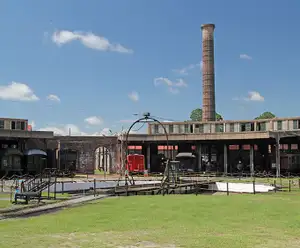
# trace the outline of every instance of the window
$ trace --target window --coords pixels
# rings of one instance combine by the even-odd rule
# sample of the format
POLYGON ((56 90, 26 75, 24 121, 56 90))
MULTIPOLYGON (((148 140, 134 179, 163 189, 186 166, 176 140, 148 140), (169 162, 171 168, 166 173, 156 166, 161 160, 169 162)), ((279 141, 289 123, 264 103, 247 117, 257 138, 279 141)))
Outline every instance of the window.
POLYGON ((193 126, 194 125, 190 125, 190 133, 194 133, 193 126))
POLYGON ((0 120, 0 129, 4 129, 4 120, 0 120))
POLYGON ((21 130, 26 130, 26 125, 24 121, 22 121, 21 124, 21 130))
POLYGON ((173 125, 169 125, 169 133, 173 133, 174 132, 174 128, 173 125))
POLYGON ((16 125, 15 121, 11 121, 11 128, 12 130, 16 129, 16 125))
POLYGON ((159 132, 159 127, 156 123, 154 126, 154 134, 158 134, 159 132))
POLYGON ((215 132, 224 132, 224 128, 223 124, 215 124, 215 132))
POLYGON ((266 131, 266 123, 264 122, 257 122, 256 129, 256 131, 266 131))
POLYGON ((179 128, 178 132, 180 133, 184 133, 184 125, 179 125, 178 124, 179 128))
POLYGON ((282 130, 282 121, 277 121, 277 130, 282 130))
POLYGON ((184 133, 189 133, 189 126, 190 125, 186 124, 184 126, 184 133))
MULTIPOLYGON (((202 126, 204 125, 199 124, 195 124, 194 127, 194 133, 200 133, 201 132, 200 128, 201 130, 201 125, 202 126)), ((202 129, 202 133, 203 131, 202 129)), ((203 127, 202 128, 203 129, 203 127)))
POLYGON ((240 125, 240 131, 242 132, 246 131, 246 125, 247 124, 243 123, 241 124, 240 125))
POLYGON ((245 132, 254 131, 254 123, 243 123, 241 124, 240 125, 240 130, 241 132, 245 132))
POLYGON ((293 129, 299 129, 299 123, 298 122, 300 121, 296 120, 293 120, 293 129))
POLYGON ((21 123, 22 122, 18 121, 16 123, 16 128, 17 130, 21 130, 21 123))
POLYGON ((234 123, 230 123, 230 132, 234 132, 234 123))
POLYGON ((199 133, 203 133, 204 131, 204 126, 205 125, 201 124, 199 126, 199 133))

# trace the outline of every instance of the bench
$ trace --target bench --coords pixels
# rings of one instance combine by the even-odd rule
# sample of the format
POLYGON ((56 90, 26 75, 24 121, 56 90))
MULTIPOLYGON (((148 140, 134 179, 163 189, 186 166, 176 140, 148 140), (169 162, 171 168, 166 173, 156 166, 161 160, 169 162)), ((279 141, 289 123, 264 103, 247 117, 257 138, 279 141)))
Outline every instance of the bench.
POLYGON ((28 202, 31 200, 29 199, 38 198, 40 199, 41 195, 41 192, 23 192, 21 193, 16 193, 14 197, 15 202, 16 204, 18 199, 22 199, 25 200, 25 203, 28 204, 28 202))

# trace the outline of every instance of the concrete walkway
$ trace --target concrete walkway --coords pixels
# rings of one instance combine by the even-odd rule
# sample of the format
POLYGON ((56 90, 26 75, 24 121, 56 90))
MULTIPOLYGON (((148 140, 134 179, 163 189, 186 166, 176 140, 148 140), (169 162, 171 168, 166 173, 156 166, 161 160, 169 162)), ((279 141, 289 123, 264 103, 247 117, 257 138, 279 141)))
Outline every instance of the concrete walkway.
POLYGON ((86 196, 74 199, 67 200, 62 202, 54 203, 27 209, 22 209, 7 213, 0 214, 0 220, 11 218, 19 217, 23 217, 27 215, 38 214, 38 213, 54 211, 55 210, 80 204, 82 203, 100 199, 103 199, 109 197, 109 195, 98 195, 94 196, 92 195, 88 195, 90 196, 86 196))

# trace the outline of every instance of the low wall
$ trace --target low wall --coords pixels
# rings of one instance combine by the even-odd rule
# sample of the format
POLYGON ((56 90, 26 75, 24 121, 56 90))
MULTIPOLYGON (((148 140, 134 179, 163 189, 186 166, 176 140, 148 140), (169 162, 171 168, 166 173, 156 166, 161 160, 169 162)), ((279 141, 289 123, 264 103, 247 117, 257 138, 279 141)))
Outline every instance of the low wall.
MULTIPOLYGON (((58 182, 54 185, 50 186, 50 192, 54 192, 56 187, 56 191, 57 193, 64 192, 69 192, 74 191, 87 190, 91 188, 94 188, 94 184, 93 180, 88 182, 58 182)), ((117 185, 117 181, 103 181, 97 182, 96 180, 96 189, 103 189, 115 187, 117 185)), ((160 181, 148 181, 144 180, 146 181, 139 181, 135 182, 136 185, 151 184, 158 184, 162 182, 160 181)), ((120 181, 118 185, 123 186, 125 185, 125 181, 120 181)), ((48 189, 45 189, 44 192, 48 192, 48 189)))
MULTIPOLYGON (((229 192, 242 193, 252 193, 254 192, 254 188, 253 183, 228 183, 228 190, 229 192)), ((214 184, 209 185, 209 189, 213 191, 227 192, 227 183, 225 182, 217 182, 214 184)), ((273 186, 261 184, 255 184, 255 192, 262 193, 272 191, 276 188, 273 186)))

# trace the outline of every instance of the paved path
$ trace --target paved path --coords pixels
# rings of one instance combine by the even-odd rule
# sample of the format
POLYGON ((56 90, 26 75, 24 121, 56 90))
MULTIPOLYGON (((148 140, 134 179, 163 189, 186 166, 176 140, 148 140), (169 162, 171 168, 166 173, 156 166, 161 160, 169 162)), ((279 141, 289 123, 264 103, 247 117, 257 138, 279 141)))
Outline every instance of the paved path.
POLYGON ((26 209, 17 210, 13 212, 0 214, 0 220, 6 219, 9 218, 20 217, 33 214, 52 211, 65 207, 73 206, 78 204, 95 200, 102 199, 109 197, 109 195, 99 195, 95 196, 91 195, 90 196, 86 196, 74 199, 68 200, 61 202, 50 204, 45 205, 32 208, 26 209))

